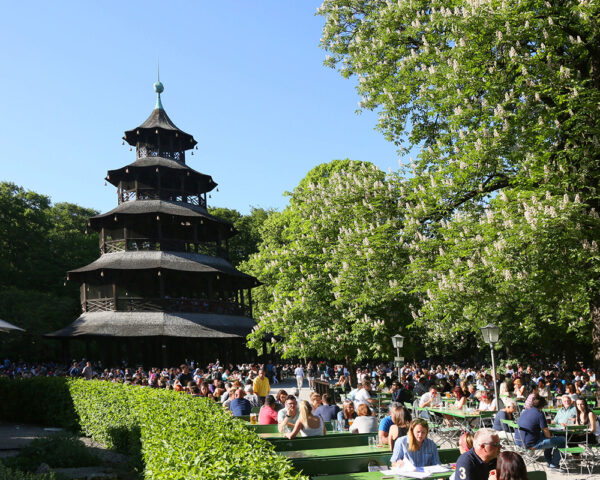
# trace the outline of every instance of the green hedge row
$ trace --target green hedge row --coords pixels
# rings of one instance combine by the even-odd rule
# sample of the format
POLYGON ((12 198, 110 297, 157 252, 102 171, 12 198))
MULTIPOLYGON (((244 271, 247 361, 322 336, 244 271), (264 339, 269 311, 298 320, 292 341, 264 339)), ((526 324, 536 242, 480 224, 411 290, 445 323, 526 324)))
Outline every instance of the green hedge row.
POLYGON ((242 423, 232 417, 213 401, 172 392, 103 382, 54 378, 33 378, 22 380, 0 379, 1 417, 6 420, 35 423, 68 428, 80 428, 83 433, 113 448, 139 458, 143 465, 145 478, 165 480, 194 479, 274 479, 307 478, 298 476, 285 458, 275 453, 272 446, 244 427, 242 423), (28 394, 26 400, 22 401, 24 393, 28 394))

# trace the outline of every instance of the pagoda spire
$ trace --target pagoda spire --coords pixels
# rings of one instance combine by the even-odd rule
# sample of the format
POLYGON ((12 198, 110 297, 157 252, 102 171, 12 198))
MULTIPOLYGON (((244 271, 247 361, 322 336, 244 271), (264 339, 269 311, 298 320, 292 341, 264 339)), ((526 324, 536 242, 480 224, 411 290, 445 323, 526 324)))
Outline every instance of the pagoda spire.
POLYGON ((157 99, 155 109, 165 110, 164 109, 161 100, 161 94, 164 90, 164 86, 163 85, 160 81, 159 74, 158 76, 158 80, 154 84, 154 90, 157 94, 157 99))

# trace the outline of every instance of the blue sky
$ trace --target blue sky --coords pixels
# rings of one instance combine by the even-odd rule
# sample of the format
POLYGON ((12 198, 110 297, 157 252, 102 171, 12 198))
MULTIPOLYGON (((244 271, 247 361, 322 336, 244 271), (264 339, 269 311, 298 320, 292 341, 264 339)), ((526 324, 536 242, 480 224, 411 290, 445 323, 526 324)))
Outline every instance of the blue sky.
POLYGON ((78 1, 5 2, 0 22, 1 165, 1 179, 50 196, 53 202, 67 201, 105 212, 117 204, 114 186, 104 186, 106 171, 135 161, 134 153, 120 143, 123 132, 142 123, 154 108, 155 96, 152 86, 156 78, 156 63, 160 57, 161 80, 166 88, 162 96, 164 108, 178 127, 196 137, 199 149, 186 159, 192 168, 211 175, 219 185, 219 192, 214 192, 208 205, 235 208, 246 214, 251 206, 282 209, 288 202, 283 193, 294 188, 312 167, 339 157, 370 161, 384 170, 398 170, 398 149, 375 130, 376 116, 370 112, 356 115, 358 98, 354 80, 344 80, 337 72, 321 65, 326 53, 318 47, 323 19, 314 15, 320 2, 309 0, 155 2, 151 1, 78 1))

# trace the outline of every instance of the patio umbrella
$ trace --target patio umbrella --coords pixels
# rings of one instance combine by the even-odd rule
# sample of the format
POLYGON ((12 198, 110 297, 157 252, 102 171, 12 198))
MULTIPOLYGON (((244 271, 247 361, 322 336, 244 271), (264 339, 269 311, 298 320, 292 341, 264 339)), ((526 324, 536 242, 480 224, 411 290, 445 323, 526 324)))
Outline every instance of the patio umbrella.
POLYGON ((0 320, 0 332, 21 331, 25 332, 25 330, 21 328, 11 324, 3 320, 0 320))

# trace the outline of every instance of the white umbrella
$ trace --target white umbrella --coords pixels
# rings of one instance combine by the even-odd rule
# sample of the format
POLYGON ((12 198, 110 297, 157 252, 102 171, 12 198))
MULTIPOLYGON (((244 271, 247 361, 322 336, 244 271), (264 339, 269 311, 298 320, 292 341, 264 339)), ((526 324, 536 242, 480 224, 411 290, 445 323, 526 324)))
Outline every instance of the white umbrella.
POLYGON ((11 324, 3 320, 0 320, 0 332, 21 331, 25 332, 25 330, 21 328, 11 324))

